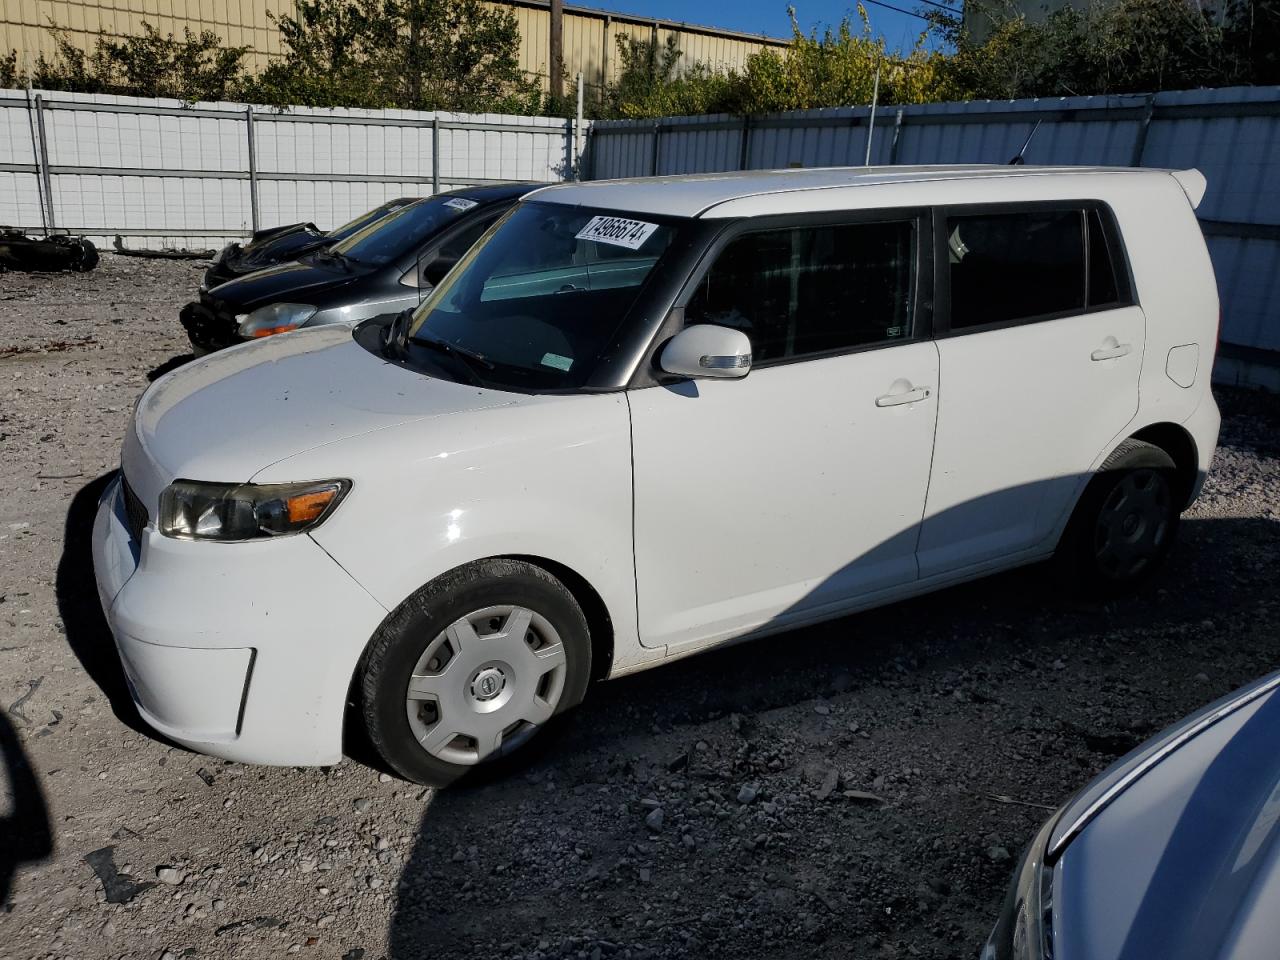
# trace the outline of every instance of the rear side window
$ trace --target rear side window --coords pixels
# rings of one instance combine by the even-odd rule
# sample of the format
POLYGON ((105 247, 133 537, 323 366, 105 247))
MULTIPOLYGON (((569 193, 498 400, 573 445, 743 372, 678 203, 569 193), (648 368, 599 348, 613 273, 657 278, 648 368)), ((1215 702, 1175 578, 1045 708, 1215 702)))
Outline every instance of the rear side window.
POLYGON ((1083 310, 1085 303, 1085 257, 1082 210, 1039 210, 1018 212, 948 217, 946 227, 947 258, 949 263, 950 327, 955 330, 1083 310))
POLYGON ((952 331, 1047 318, 1123 306, 1132 302, 1117 235, 1098 206, 1070 209, 1041 209, 947 216, 945 228, 950 324, 952 331))
POLYGON ((748 233, 729 242, 700 281, 685 309, 686 324, 710 323, 741 329, 750 338, 756 363, 839 351, 909 338, 915 237, 913 220, 803 227, 748 233))

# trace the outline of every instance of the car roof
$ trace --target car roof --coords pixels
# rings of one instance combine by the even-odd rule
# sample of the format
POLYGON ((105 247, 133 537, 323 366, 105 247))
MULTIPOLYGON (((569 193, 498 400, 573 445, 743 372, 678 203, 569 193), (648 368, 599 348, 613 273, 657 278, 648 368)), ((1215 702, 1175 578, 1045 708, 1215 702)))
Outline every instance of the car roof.
POLYGON ((1158 172, 1143 168, 985 164, 981 165, 954 165, 808 168, 697 174, 557 184, 540 189, 530 199, 556 203, 660 215, 696 217, 716 206, 729 201, 781 193, 851 187, 872 187, 924 181, 955 181, 1105 173, 1148 174, 1158 172))

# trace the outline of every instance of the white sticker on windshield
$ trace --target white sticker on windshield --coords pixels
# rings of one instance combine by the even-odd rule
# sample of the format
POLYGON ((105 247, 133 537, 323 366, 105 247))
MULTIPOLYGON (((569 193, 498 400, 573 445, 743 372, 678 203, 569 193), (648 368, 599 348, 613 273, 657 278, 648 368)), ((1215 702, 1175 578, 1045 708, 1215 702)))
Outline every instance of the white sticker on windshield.
POLYGON ((548 352, 542 357, 541 362, 542 365, 565 371, 570 371, 573 363, 572 359, 567 357, 548 352))
POLYGON ((576 235, 576 239, 587 240, 625 247, 634 250, 638 250, 657 228, 656 224, 608 216, 595 216, 576 235))
POLYGON ((466 211, 478 205, 478 202, 470 199, 459 197, 454 197, 444 201, 443 205, 460 211, 466 211))

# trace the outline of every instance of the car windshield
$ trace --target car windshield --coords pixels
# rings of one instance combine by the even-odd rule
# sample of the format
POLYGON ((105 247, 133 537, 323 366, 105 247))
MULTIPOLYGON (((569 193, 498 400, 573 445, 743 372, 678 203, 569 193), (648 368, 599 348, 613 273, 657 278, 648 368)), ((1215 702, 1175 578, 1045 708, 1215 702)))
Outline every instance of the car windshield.
POLYGON ((346 239, 332 246, 329 250, 350 261, 367 265, 382 266, 412 251, 477 205, 476 201, 457 196, 438 196, 408 205, 365 226, 346 239))
POLYGON ((413 314, 408 339, 471 359, 486 383, 523 389, 574 389, 583 385, 618 330, 643 285, 676 233, 676 221, 642 214, 622 214, 585 208, 529 202, 518 204, 479 241, 413 314))
POLYGON ((325 234, 326 238, 336 241, 345 239, 364 227, 380 219, 394 210, 404 207, 414 201, 407 198, 399 198, 383 204, 358 216, 325 234))

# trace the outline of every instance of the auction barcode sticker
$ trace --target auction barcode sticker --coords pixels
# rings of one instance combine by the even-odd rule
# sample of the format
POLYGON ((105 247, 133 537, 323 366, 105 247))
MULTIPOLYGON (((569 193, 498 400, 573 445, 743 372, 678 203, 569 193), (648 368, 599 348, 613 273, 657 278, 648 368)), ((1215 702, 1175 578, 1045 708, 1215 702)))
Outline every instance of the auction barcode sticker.
POLYGON ((478 205, 477 201, 461 197, 455 197, 444 201, 443 205, 460 211, 466 211, 478 205))
POLYGON ((625 247, 634 250, 638 250, 657 228, 656 224, 609 216, 594 216, 576 235, 576 239, 587 240, 625 247))

